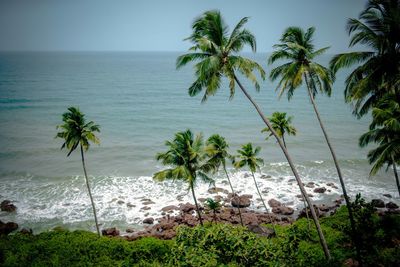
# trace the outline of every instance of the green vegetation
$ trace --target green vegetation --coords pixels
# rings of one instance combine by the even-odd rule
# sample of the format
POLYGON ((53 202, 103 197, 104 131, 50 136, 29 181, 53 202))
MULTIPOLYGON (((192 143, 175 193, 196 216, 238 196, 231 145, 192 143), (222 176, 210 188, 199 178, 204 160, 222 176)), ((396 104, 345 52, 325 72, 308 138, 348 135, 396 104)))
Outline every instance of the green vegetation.
POLYGON ((198 177, 205 182, 213 183, 213 180, 205 174, 210 171, 213 166, 207 163, 207 155, 204 147, 203 138, 201 134, 194 136, 190 130, 176 133, 173 141, 166 141, 165 145, 170 149, 164 153, 158 153, 156 157, 158 161, 161 160, 162 164, 173 166, 172 168, 168 168, 154 174, 153 178, 158 181, 164 181, 165 179, 180 180, 187 182, 192 193, 193 199, 195 203, 197 212, 201 226, 203 223, 199 206, 195 194, 194 188, 198 177))
POLYGON ((63 124, 56 127, 61 130, 63 131, 57 133, 56 138, 61 138, 65 140, 65 141, 60 149, 67 148, 69 151, 67 155, 68 157, 79 145, 80 147, 81 157, 85 178, 87 188, 90 199, 92 206, 95 222, 97 232, 99 237, 101 235, 100 233, 98 220, 97 218, 95 206, 87 174, 84 155, 84 151, 88 150, 90 146, 90 142, 97 144, 99 144, 99 139, 95 136, 94 132, 100 132, 99 125, 95 125, 93 121, 85 122, 84 114, 80 112, 78 108, 70 107, 67 112, 62 115, 63 124))
MULTIPOLYGON (((297 132, 296 128, 295 127, 291 125, 293 116, 286 117, 287 113, 285 112, 274 112, 270 118, 269 118, 271 122, 272 127, 280 138, 282 138, 283 143, 286 149, 287 147, 285 139, 285 134, 295 136, 297 132)), ((270 132, 269 128, 265 128, 261 131, 264 132, 270 132)), ((266 139, 272 135, 271 132, 268 137, 266 139)))
MULTIPOLYGON (((208 163, 214 166, 215 173, 219 168, 221 164, 226 176, 233 195, 234 196, 236 195, 226 168, 226 158, 231 158, 227 150, 229 147, 228 143, 225 140, 225 138, 217 134, 213 134, 215 135, 210 136, 206 143, 207 145, 206 150, 210 158, 209 157, 208 163)), ((240 208, 237 208, 242 227, 244 226, 240 208)))
POLYGON ((216 214, 221 208, 222 207, 219 201, 216 201, 211 198, 207 198, 205 202, 205 206, 210 210, 212 210, 213 214, 213 221, 216 221, 216 214))
MULTIPOLYGON (((236 83, 243 93, 252 104, 261 118, 277 141, 287 160, 296 180, 302 194, 306 200, 309 207, 313 206, 311 201, 307 194, 300 177, 288 151, 280 138, 273 128, 268 118, 264 116, 262 110, 249 94, 237 77, 237 73, 240 73, 251 81, 258 92, 260 86, 253 71, 258 71, 262 79, 265 79, 265 72, 259 64, 238 54, 245 45, 249 45, 254 53, 256 50, 256 40, 253 34, 243 27, 248 20, 247 17, 242 18, 236 26, 230 35, 228 35, 228 27, 225 23, 219 11, 207 11, 203 15, 196 19, 192 25, 193 33, 187 39, 191 41, 194 45, 189 49, 193 52, 178 57, 176 63, 177 69, 191 62, 199 61, 194 65, 196 79, 189 88, 189 95, 194 96, 205 90, 202 101, 206 101, 208 97, 214 95, 221 86, 221 78, 225 77, 229 80, 230 98, 234 96, 236 83)), ((321 243, 327 259, 330 260, 330 254, 315 211, 311 208, 311 212, 314 223, 318 231, 321 243)))
MULTIPOLYGON (((42 233, 37 235, 18 234, 0 237, 0 266, 7 266, 189 266, 341 266, 346 260, 355 256, 349 245, 350 240, 347 208, 343 206, 332 216, 321 219, 321 226, 325 233, 326 239, 331 251, 332 258, 328 263, 320 247, 318 234, 315 229, 309 230, 306 219, 300 219, 291 225, 285 226, 276 225, 276 237, 268 238, 258 236, 243 227, 223 224, 207 224, 193 228, 182 226, 178 227, 176 239, 171 240, 160 240, 152 238, 143 238, 132 242, 119 238, 98 237, 92 233, 81 231, 72 232, 60 230, 42 233)), ((360 197, 353 204, 357 227, 364 243, 362 253, 364 266, 376 266, 377 262, 385 266, 398 266, 400 262, 400 248, 398 244, 400 237, 400 215, 394 215, 379 217, 372 210, 370 204, 364 202, 360 197)))

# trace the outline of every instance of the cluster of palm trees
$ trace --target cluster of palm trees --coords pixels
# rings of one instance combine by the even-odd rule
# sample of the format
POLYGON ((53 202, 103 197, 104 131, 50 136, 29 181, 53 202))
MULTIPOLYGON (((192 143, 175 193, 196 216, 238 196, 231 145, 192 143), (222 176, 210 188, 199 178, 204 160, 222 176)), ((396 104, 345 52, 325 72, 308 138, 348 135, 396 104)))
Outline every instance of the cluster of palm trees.
MULTIPOLYGON (((368 154, 370 161, 375 163, 372 173, 385 164, 393 166, 398 187, 399 187, 396 165, 400 160, 399 132, 400 128, 399 112, 400 56, 400 9, 398 0, 370 0, 365 9, 360 15, 360 19, 350 19, 348 23, 349 34, 353 34, 350 45, 363 44, 371 47, 372 51, 347 53, 336 55, 328 68, 316 62, 315 58, 327 51, 329 47, 315 49, 313 44, 314 26, 305 31, 298 27, 290 27, 285 30, 279 43, 274 46, 274 51, 268 59, 269 65, 282 60, 283 64, 272 69, 269 76, 272 81, 279 80, 277 87, 280 96, 287 91, 289 101, 296 90, 304 83, 313 108, 332 157, 336 169, 348 210, 353 236, 353 241, 356 247, 359 261, 361 258, 359 254, 360 245, 357 239, 355 225, 351 207, 340 166, 314 99, 318 92, 330 96, 337 69, 364 62, 347 77, 345 95, 346 101, 354 103, 354 112, 358 117, 365 115, 372 107, 373 111, 373 122, 368 133, 361 137, 360 145, 376 142, 379 146, 368 154)), ((281 129, 273 127, 270 119, 265 116, 260 107, 253 99, 240 81, 238 74, 248 79, 254 84, 256 91, 260 91, 260 85, 254 72, 258 72, 263 81, 267 73, 258 63, 239 54, 245 45, 249 45, 254 53, 256 49, 256 38, 249 30, 243 28, 248 18, 241 19, 230 34, 226 25, 219 11, 208 11, 196 18, 192 25, 193 32, 187 39, 193 44, 189 53, 179 56, 176 63, 178 69, 190 62, 194 62, 195 80, 189 88, 189 96, 195 96, 203 91, 202 103, 214 95, 221 86, 221 78, 227 78, 229 82, 230 98, 234 97, 236 84, 254 107, 270 133, 276 140, 288 162, 302 194, 310 209, 313 220, 318 232, 321 245, 328 261, 331 256, 311 201, 306 192, 296 168, 286 146, 281 129)), ((288 130, 288 134, 295 132, 288 130)))

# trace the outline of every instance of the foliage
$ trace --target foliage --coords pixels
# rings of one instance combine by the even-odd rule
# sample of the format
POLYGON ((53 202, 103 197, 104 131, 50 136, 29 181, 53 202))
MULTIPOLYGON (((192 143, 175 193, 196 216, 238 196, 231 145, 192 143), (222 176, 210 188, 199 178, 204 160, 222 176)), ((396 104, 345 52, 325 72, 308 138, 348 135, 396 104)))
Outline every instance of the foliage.
POLYGON ((262 159, 257 157, 262 147, 256 146, 253 151, 253 147, 251 143, 246 143, 248 144, 243 145, 241 149, 237 150, 238 154, 235 159, 234 164, 235 168, 243 168, 244 166, 248 166, 251 172, 254 173, 261 166, 259 165, 264 163, 262 159))
MULTIPOLYGON (((286 143, 284 138, 285 134, 290 135, 296 135, 297 131, 296 130, 291 124, 293 117, 294 116, 290 116, 286 117, 287 113, 285 112, 274 112, 270 118, 269 118, 272 125, 272 127, 280 138, 282 138, 285 146, 286 148, 286 143)), ((270 131, 271 130, 267 127, 262 130, 262 132, 270 132, 270 131)), ((270 133, 268 137, 272 136, 272 133, 270 133)))

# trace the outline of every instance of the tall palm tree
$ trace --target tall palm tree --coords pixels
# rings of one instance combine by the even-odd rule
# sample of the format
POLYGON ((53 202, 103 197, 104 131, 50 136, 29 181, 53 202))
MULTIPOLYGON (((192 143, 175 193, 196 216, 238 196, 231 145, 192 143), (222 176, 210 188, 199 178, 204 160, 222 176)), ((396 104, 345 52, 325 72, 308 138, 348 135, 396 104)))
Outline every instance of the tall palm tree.
POLYGON ((95 222, 96 227, 98 235, 100 236, 100 233, 96 210, 87 174, 84 155, 84 151, 88 150, 90 146, 90 142, 97 144, 99 144, 99 139, 95 136, 94 132, 100 132, 99 125, 97 125, 92 121, 86 122, 84 117, 85 115, 79 111, 79 109, 74 107, 70 107, 67 112, 62 115, 63 124, 57 126, 57 129, 61 129, 61 131, 57 133, 56 138, 60 138, 65 139, 61 149, 66 148, 69 150, 67 157, 79 146, 80 146, 81 157, 85 178, 87 188, 90 199, 92 206, 95 222))
POLYGON ((374 141, 379 146, 369 151, 368 156, 369 161, 373 166, 370 173, 371 175, 375 175, 386 163, 387 167, 387 171, 391 165, 392 166, 398 191, 400 196, 400 184, 396 166, 398 164, 400 157, 400 104, 394 100, 396 98, 392 95, 387 95, 378 105, 378 107, 373 108, 372 113, 373 121, 368 132, 364 134, 360 137, 359 144, 363 147, 374 141))
POLYGON ((166 141, 165 144, 169 149, 164 153, 159 153, 156 155, 156 159, 161 161, 163 165, 172 166, 153 175, 153 179, 159 181, 163 181, 167 179, 177 180, 181 180, 188 183, 189 188, 191 191, 201 226, 203 223, 199 207, 196 197, 194 189, 198 178, 206 182, 212 183, 213 181, 206 173, 210 171, 209 165, 206 162, 206 154, 204 149, 203 138, 201 134, 194 136, 190 130, 176 133, 175 138, 171 141, 166 141))
MULTIPOLYGON (((337 172, 343 193, 349 213, 349 217, 354 238, 355 238, 355 225, 354 218, 341 170, 335 153, 315 102, 315 97, 318 92, 331 96, 332 84, 335 78, 330 70, 314 61, 316 57, 324 53, 330 47, 326 47, 316 50, 313 45, 312 40, 315 28, 310 26, 305 33, 300 27, 289 27, 284 32, 279 44, 274 45, 275 50, 269 58, 268 63, 272 64, 280 60, 286 60, 285 63, 273 69, 270 74, 271 81, 280 78, 277 88, 280 97, 286 91, 289 101, 292 97, 295 90, 301 87, 304 80, 305 82, 307 91, 319 124, 324 136, 333 159, 337 172)), ((358 242, 354 239, 356 247, 358 248, 358 242)))
MULTIPOLYGON (((227 150, 229 147, 228 143, 225 140, 225 138, 217 134, 214 134, 207 139, 206 146, 206 150, 209 157, 208 163, 214 166, 215 171, 219 171, 218 170, 221 164, 228 181, 234 198, 236 196, 235 191, 233 188, 229 175, 226 168, 226 158, 231 157, 227 150)), ((242 217, 239 205, 237 208, 240 220, 242 226, 244 226, 242 217)))
MULTIPOLYGON (((293 116, 286 117, 287 114, 284 112, 274 112, 270 118, 269 118, 273 128, 280 138, 282 138, 283 143, 285 147, 286 148, 287 148, 285 140, 285 134, 290 135, 296 135, 297 131, 296 130, 291 124, 293 116)), ((264 132, 270 132, 268 126, 261 131, 264 132)), ((272 134, 273 133, 269 133, 269 138, 272 134)))
POLYGON ((345 97, 346 102, 351 102, 354 108, 353 113, 358 117, 365 115, 369 110, 375 106, 386 93, 393 93, 400 102, 400 0, 369 0, 365 9, 360 14, 358 19, 352 18, 348 20, 347 27, 348 32, 351 37, 349 48, 360 44, 363 47, 368 47, 369 50, 344 53, 336 55, 331 59, 330 66, 335 73, 340 69, 356 65, 355 69, 348 76, 346 80, 345 97))
MULTIPOLYGON (((233 98, 236 84, 252 104, 263 121, 276 139, 285 156, 294 175, 301 192, 306 199, 308 205, 312 208, 312 203, 307 194, 297 170, 289 154, 282 141, 273 128, 269 120, 264 115, 261 109, 258 105, 251 97, 236 75, 238 72, 250 80, 258 91, 260 87, 256 77, 253 71, 258 71, 262 79, 265 79, 265 72, 259 64, 238 54, 245 45, 250 45, 253 51, 256 52, 256 41, 254 35, 249 31, 243 28, 249 17, 243 17, 234 28, 230 35, 228 35, 228 27, 225 23, 219 11, 207 11, 193 22, 192 26, 193 32, 187 39, 193 43, 189 53, 179 56, 176 63, 178 69, 191 62, 198 62, 194 65, 196 78, 188 90, 190 96, 195 96, 205 89, 202 101, 206 101, 209 96, 213 96, 221 86, 221 77, 227 78, 229 82, 230 98, 233 98)), ((318 218, 314 210, 310 207, 313 219, 318 232, 321 244, 327 259, 331 258, 327 244, 319 223, 318 218)))

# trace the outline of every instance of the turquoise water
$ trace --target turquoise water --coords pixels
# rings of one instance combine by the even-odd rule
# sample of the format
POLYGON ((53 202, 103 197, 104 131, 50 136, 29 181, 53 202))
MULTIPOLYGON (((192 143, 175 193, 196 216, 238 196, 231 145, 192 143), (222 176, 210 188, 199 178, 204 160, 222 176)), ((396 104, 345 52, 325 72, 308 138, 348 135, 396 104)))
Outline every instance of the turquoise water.
MULTIPOLYGON (((91 52, 29 52, 23 53, 0 53, 0 199, 12 199, 19 208, 16 214, 0 213, 0 220, 12 220, 39 231, 58 225, 93 229, 90 207, 84 183, 79 153, 74 153, 67 159, 65 151, 60 151, 62 141, 55 139, 57 125, 61 123, 61 115, 70 106, 78 106, 88 118, 101 125, 101 146, 92 146, 87 154, 88 171, 92 179, 93 191, 100 215, 100 220, 104 226, 116 225, 122 227, 133 225, 140 226, 140 221, 146 216, 159 216, 159 210, 162 206, 179 203, 175 195, 183 194, 183 201, 191 201, 184 185, 169 183, 158 184, 151 180, 151 175, 162 168, 154 159, 156 153, 165 150, 164 141, 172 138, 174 133, 189 128, 196 132, 202 132, 205 137, 216 132, 226 137, 233 153, 244 143, 252 142, 262 147, 261 155, 266 162, 261 172, 272 176, 270 180, 260 180, 260 185, 267 190, 266 199, 274 197, 296 207, 300 204, 294 196, 299 193, 297 187, 288 183, 292 176, 281 152, 273 140, 265 141, 265 135, 260 133, 264 126, 255 111, 241 92, 237 91, 234 99, 229 102, 227 86, 223 84, 221 90, 204 104, 200 104, 201 96, 190 98, 186 91, 193 79, 193 71, 191 67, 175 70, 175 60, 179 53, 91 52), (155 203, 149 212, 141 210, 141 198, 151 198, 155 203)), ((343 101, 343 82, 347 72, 339 73, 332 97, 318 96, 317 103, 340 161, 351 196, 360 191, 368 198, 381 197, 383 193, 391 193, 399 202, 392 172, 382 172, 373 178, 368 176, 370 168, 366 160, 367 149, 360 149, 357 144, 358 136, 367 129, 369 117, 358 121, 351 113, 351 107, 343 101)), ((288 147, 305 181, 330 182, 338 183, 336 173, 327 147, 304 89, 300 89, 289 103, 285 97, 279 100, 271 82, 264 82, 258 94, 246 80, 241 79, 267 115, 275 111, 284 111, 294 116, 293 123, 298 131, 297 137, 287 137, 288 147)), ((255 193, 254 185, 242 173, 231 170, 235 186, 244 193, 255 193)), ((267 54, 258 54, 253 57, 269 71, 266 65, 267 54)), ((199 195, 205 197, 208 185, 199 184, 199 195)), ((324 196, 334 198, 340 195, 339 191, 333 190, 324 196)), ((217 184, 224 186, 222 177, 217 176, 217 184)), ((323 64, 329 61, 328 56, 320 59, 323 64)), ((324 197, 315 197, 316 202, 324 197)))

